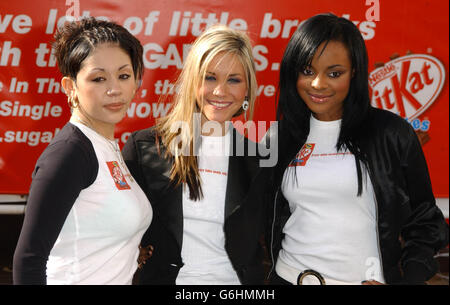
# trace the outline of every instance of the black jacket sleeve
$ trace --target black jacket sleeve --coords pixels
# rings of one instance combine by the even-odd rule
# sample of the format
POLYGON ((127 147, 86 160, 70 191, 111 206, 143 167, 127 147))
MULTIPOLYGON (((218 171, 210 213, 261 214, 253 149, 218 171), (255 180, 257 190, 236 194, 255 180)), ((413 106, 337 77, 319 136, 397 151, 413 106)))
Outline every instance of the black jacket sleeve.
POLYGON ((73 125, 68 124, 65 129, 61 130, 62 135, 48 146, 41 156, 36 164, 27 204, 23 226, 15 252, 13 262, 13 284, 46 284, 46 266, 49 254, 80 191, 87 187, 95 181, 98 171, 98 162, 91 142, 73 125), (71 135, 70 132, 75 132, 75 136, 71 135), (65 134, 70 134, 66 138, 65 134))
POLYGON ((426 281, 434 275, 438 270, 437 263, 433 257, 437 251, 444 247, 448 244, 448 227, 440 210, 436 205, 426 162, 420 143, 413 129, 408 124, 408 140, 401 165, 407 185, 411 209, 410 214, 401 232, 402 237, 405 242, 402 255, 402 267, 404 274, 405 281, 412 283, 418 283, 426 281))

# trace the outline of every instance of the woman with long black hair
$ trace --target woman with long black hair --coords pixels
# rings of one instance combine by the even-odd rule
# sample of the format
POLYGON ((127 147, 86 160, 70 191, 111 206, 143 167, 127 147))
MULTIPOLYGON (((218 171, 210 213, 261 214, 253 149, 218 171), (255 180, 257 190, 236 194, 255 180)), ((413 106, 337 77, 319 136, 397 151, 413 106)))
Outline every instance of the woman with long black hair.
POLYGON ((448 229, 441 212, 436 206, 425 158, 415 132, 405 120, 395 114, 371 107, 368 86, 368 59, 364 41, 358 29, 351 21, 328 13, 311 17, 299 27, 290 40, 281 63, 277 117, 280 125, 279 144, 279 161, 270 180, 273 190, 270 197, 272 215, 269 243, 273 266, 270 275, 272 284, 303 284, 314 283, 339 284, 424 283, 438 270, 433 255, 448 243, 448 229))

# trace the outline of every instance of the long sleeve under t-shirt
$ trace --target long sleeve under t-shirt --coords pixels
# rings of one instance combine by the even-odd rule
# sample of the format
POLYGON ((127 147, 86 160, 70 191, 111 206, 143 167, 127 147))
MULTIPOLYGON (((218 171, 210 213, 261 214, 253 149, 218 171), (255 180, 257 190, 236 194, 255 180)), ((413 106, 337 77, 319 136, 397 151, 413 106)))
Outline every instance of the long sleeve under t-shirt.
POLYGON ((68 123, 56 136, 37 161, 34 172, 23 226, 14 257, 13 279, 15 284, 130 284, 137 266, 138 246, 143 234, 151 222, 152 214, 150 203, 136 182, 130 177, 126 177, 127 169, 120 165, 119 157, 112 147, 117 144, 104 138, 91 129, 79 123, 68 123))

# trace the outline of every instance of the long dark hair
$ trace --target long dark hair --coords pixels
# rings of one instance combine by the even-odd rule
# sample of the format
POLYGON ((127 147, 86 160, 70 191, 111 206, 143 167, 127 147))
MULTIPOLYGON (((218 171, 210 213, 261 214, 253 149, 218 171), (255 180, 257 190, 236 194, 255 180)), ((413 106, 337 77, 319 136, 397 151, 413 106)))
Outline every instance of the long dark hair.
MULTIPOLYGON (((370 107, 370 101, 368 85, 368 59, 367 52, 363 38, 357 27, 349 20, 330 14, 320 14, 308 19, 298 28, 289 41, 281 62, 279 84, 278 98, 277 119, 280 123, 280 151, 287 151, 283 145, 292 146, 295 142, 298 151, 308 138, 311 112, 298 93, 296 84, 300 72, 310 65, 319 45, 333 41, 342 42, 346 47, 350 56, 353 72, 349 92, 343 103, 343 113, 340 133, 336 146, 338 151, 347 149, 355 156, 358 176, 358 195, 362 194, 362 178, 360 161, 367 166, 367 160, 361 151, 359 141, 364 134, 364 123, 367 118, 370 107)), ((285 156, 291 159, 294 156, 285 156)))

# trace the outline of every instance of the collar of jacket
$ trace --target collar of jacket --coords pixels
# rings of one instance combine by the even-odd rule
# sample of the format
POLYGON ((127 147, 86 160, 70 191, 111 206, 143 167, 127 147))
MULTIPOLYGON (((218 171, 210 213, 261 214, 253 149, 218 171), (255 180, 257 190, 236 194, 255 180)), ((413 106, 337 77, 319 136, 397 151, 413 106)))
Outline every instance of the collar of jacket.
MULTIPOLYGON (((248 146, 251 142, 241 135, 233 128, 232 133, 229 161, 225 199, 225 220, 237 210, 243 201, 250 186, 252 178, 259 169, 257 162, 249 162, 248 151, 248 146), (236 149, 242 143, 243 150, 236 149)), ((154 211, 159 217, 168 230, 174 237, 180 249, 182 245, 183 229, 182 185, 176 186, 171 185, 163 195, 159 198, 160 202, 155 202, 154 211)), ((166 168, 161 173, 169 182, 170 170, 172 162, 166 160, 167 165, 161 168, 166 168)), ((154 153, 157 153, 157 147, 152 147, 149 151, 154 150, 154 153)), ((165 153, 162 149, 161 153, 165 153)), ((255 156, 255 160, 258 158, 255 156)))

